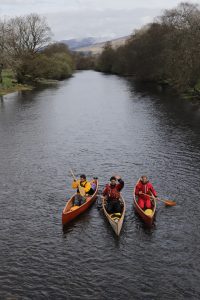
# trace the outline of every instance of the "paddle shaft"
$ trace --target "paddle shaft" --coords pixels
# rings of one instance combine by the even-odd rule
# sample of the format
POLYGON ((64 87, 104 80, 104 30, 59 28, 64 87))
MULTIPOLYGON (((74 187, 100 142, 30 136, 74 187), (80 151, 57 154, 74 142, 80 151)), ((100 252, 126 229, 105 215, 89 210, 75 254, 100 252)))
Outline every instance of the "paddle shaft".
POLYGON ((143 193, 142 194, 151 198, 155 200, 161 201, 162 202, 166 204, 166 205, 173 206, 177 204, 173 201, 167 200, 165 200, 161 199, 153 196, 154 195, 150 195, 143 193))
POLYGON ((159 200, 160 201, 164 202, 166 201, 159 199, 161 198, 157 198, 151 194, 151 195, 143 193, 141 194, 149 197, 153 199, 159 200))
POLYGON ((77 180, 71 168, 70 170, 71 174, 74 180, 77 181, 77 180))

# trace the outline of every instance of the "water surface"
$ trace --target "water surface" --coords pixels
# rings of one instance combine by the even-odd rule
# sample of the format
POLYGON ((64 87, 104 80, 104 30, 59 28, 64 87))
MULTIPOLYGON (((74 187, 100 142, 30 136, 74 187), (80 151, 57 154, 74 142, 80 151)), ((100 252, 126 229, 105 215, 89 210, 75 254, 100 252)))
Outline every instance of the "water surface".
POLYGON ((196 104, 180 100, 169 93, 150 89, 145 85, 139 85, 128 79, 105 75, 91 71, 78 72, 70 79, 48 88, 4 96, 0 102, 0 252, 0 299, 7 299, 159 299, 200 299, 199 281, 200 277, 199 251, 200 243, 199 217, 200 213, 199 188, 200 160, 200 110, 196 104), (72 167, 77 176, 81 173, 86 173, 88 177, 99 176, 101 190, 112 174, 120 174, 125 181, 123 193, 127 206, 126 216, 121 236, 117 238, 96 205, 66 228, 62 229, 61 214, 67 198, 72 194, 70 167, 72 167), (143 174, 147 174, 160 196, 177 201, 177 206, 168 208, 159 202, 155 225, 151 230, 146 229, 141 221, 134 212, 132 205, 132 191, 138 177, 143 174))

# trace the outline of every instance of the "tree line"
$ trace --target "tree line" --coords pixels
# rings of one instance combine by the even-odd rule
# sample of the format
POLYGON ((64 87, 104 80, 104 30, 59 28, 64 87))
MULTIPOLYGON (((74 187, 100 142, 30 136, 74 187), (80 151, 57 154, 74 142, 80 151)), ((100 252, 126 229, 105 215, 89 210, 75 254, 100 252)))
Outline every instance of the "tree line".
POLYGON ((46 22, 45 18, 35 14, 31 14, 29 15, 11 18, 7 20, 0 20, 0 66, 4 68, 10 68, 14 73, 18 83, 32 83, 40 79, 53 79, 60 80, 69 77, 72 73, 75 67, 72 55, 65 44, 55 43, 51 43, 52 34, 50 29, 46 22))
POLYGON ((109 42, 105 46, 103 51, 96 61, 96 69, 106 73, 112 73, 122 75, 130 75, 141 81, 153 81, 171 85, 179 91, 184 92, 190 89, 199 94, 200 92, 200 12, 199 5, 184 2, 179 4, 175 9, 165 10, 162 16, 156 18, 154 22, 145 26, 139 30, 135 31, 125 45, 114 50, 109 42))

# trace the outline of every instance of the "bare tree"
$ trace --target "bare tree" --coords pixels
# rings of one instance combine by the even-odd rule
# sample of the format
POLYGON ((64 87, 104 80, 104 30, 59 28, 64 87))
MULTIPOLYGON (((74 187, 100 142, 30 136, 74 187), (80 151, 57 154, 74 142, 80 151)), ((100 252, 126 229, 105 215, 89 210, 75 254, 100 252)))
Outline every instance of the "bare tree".
POLYGON ((2 83, 2 75, 3 65, 5 64, 6 56, 5 46, 6 40, 6 24, 5 20, 0 20, 0 83, 2 83))
POLYGON ((6 48, 6 21, 4 20, 0 20, 0 61, 1 67, 0 71, 2 71, 2 66, 6 64, 6 50, 5 52, 6 48))
POLYGON ((197 4, 193 4, 185 2, 181 2, 176 8, 168 10, 165 10, 164 14, 159 18, 163 24, 165 24, 169 26, 173 26, 176 29, 182 29, 180 30, 187 29, 192 29, 194 25, 195 26, 200 26, 199 21, 200 16, 199 5, 197 4))
POLYGON ((5 62, 6 56, 10 66, 14 72, 14 75, 18 83, 34 83, 40 78, 45 78, 62 79, 70 76, 74 68, 73 61, 71 57, 71 54, 65 45, 56 45, 47 48, 49 51, 44 52, 45 46, 48 46, 51 39, 52 34, 50 29, 46 22, 45 18, 35 14, 31 14, 29 15, 11 18, 4 22, 0 20, 0 83, 1 81, 1 61, 5 62))
POLYGON ((51 31, 46 22, 45 18, 41 17, 36 14, 32 14, 22 17, 16 17, 9 20, 7 24, 7 50, 10 54, 16 58, 20 58, 20 57, 28 54, 29 55, 33 54, 37 52, 48 43, 51 39, 51 31))
POLYGON ((199 75, 200 62, 200 12, 199 5, 183 2, 178 5, 176 9, 166 10, 165 12, 160 18, 160 22, 164 25, 169 28, 169 31, 166 43, 168 55, 166 60, 169 73, 169 76, 177 83, 178 87, 182 87, 184 90, 185 86, 193 86, 198 79, 199 75))

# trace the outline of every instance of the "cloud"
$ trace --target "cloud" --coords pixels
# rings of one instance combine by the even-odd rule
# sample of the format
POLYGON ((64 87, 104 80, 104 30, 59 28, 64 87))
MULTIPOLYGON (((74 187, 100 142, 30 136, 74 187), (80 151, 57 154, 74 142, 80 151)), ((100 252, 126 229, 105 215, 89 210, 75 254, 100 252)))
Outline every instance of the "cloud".
POLYGON ((159 9, 147 9, 119 10, 107 9, 103 11, 94 10, 88 10, 83 12, 77 11, 73 12, 67 12, 51 14, 47 15, 47 19, 49 20, 49 24, 51 28, 54 28, 54 32, 55 36, 59 39, 66 39, 75 37, 79 38, 88 36, 99 37, 109 37, 113 38, 117 37, 131 34, 135 29, 140 27, 145 24, 144 16, 146 17, 146 21, 150 22, 159 13, 159 9))
MULTIPOLYGON (((0 17, 5 15, 10 16, 29 14, 35 12, 47 18, 47 21, 53 32, 55 40, 58 40, 72 38, 78 38, 90 36, 99 37, 117 37, 127 35, 132 33, 134 29, 138 29, 143 25, 152 21, 156 16, 161 15, 163 10, 175 7, 181 1, 177 0, 168 0, 167 2, 158 0, 108 0, 25 0, 0 0, 0 17)), ((193 0, 187 0, 187 2, 193 3, 193 0)), ((200 3, 200 1, 195 2, 200 3)))

